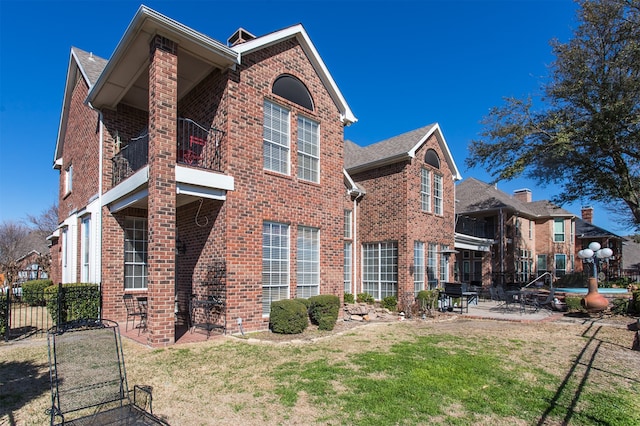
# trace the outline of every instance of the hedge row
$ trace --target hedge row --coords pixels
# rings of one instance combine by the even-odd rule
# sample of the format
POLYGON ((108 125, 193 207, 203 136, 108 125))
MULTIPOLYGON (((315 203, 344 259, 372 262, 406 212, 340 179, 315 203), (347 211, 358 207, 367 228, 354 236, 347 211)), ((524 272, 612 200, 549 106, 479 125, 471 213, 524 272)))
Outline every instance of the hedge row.
POLYGON ((60 286, 54 285, 46 288, 44 292, 47 296, 47 307, 53 320, 54 324, 80 319, 95 318, 99 318, 100 296, 100 292, 97 284, 82 283, 70 283, 60 286))

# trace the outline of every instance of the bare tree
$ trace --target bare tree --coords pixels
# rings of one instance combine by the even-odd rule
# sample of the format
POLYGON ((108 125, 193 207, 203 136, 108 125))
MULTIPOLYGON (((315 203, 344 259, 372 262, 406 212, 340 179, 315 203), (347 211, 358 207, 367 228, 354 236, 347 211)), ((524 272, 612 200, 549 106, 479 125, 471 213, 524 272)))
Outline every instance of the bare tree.
POLYGON ((5 279, 8 284, 15 282, 21 267, 17 260, 24 255, 27 251, 26 243, 30 230, 27 226, 16 222, 9 221, 0 223, 0 271, 5 275, 5 279))

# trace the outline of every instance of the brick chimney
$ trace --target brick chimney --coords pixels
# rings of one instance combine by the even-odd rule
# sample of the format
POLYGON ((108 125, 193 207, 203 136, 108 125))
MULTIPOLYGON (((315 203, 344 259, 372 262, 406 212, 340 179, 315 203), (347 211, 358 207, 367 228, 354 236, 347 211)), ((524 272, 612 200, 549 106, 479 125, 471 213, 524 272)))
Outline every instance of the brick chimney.
POLYGON ((529 203, 532 202, 532 193, 530 189, 524 188, 523 189, 519 189, 514 191, 514 197, 518 200, 525 203, 529 203))
POLYGON ((581 210, 581 215, 583 220, 588 223, 592 224, 593 222, 593 207, 591 206, 583 206, 581 210))

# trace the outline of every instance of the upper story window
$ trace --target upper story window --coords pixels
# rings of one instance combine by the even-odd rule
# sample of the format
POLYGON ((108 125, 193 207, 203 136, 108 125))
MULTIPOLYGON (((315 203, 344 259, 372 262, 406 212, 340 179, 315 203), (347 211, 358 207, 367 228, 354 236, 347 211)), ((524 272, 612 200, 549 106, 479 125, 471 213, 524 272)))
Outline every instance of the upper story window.
POLYGON ((565 224, 564 219, 554 219, 554 242, 564 242, 565 240, 565 224))
POLYGON ((290 113, 288 110, 273 103, 265 100, 264 105, 263 149, 264 169, 288 175, 290 170, 290 130, 289 117, 290 113))
POLYGON ((65 170, 64 177, 65 190, 65 194, 68 194, 72 192, 73 180, 73 165, 69 165, 69 167, 65 170))
MULTIPOLYGON (((434 171, 433 172, 428 168, 421 169, 421 180, 420 193, 421 207, 422 211, 435 213, 437 215, 443 215, 443 199, 444 195, 443 182, 443 176, 434 171)), ((437 153, 433 149, 429 149, 425 154, 424 160, 425 164, 437 170, 440 170, 440 160, 437 153)))
POLYGON ((273 93, 301 106, 309 110, 314 110, 313 100, 312 100, 311 95, 306 86, 297 78, 291 75, 283 74, 276 79, 272 87, 272 93, 273 93))
POLYGON ((346 210, 345 208, 344 213, 344 238, 347 239, 351 239, 352 237, 352 210, 346 210))
POLYGON ((312 182, 319 183, 319 172, 320 164, 319 155, 320 151, 319 130, 319 124, 305 117, 299 116, 297 122, 298 165, 298 178, 312 182))

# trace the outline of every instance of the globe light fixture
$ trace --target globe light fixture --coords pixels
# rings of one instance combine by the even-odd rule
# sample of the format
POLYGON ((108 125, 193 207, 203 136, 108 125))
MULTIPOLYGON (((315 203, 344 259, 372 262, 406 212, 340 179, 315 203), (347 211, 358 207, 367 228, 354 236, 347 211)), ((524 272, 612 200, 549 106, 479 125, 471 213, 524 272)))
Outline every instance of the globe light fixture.
POLYGON ((613 251, 609 247, 601 248, 601 245, 597 242, 591 242, 588 247, 579 251, 577 256, 586 264, 593 264, 593 275, 589 278, 588 285, 588 293, 581 301, 582 306, 589 311, 603 311, 608 305, 608 301, 605 297, 598 293, 598 270, 599 262, 607 260, 613 255, 613 251))

